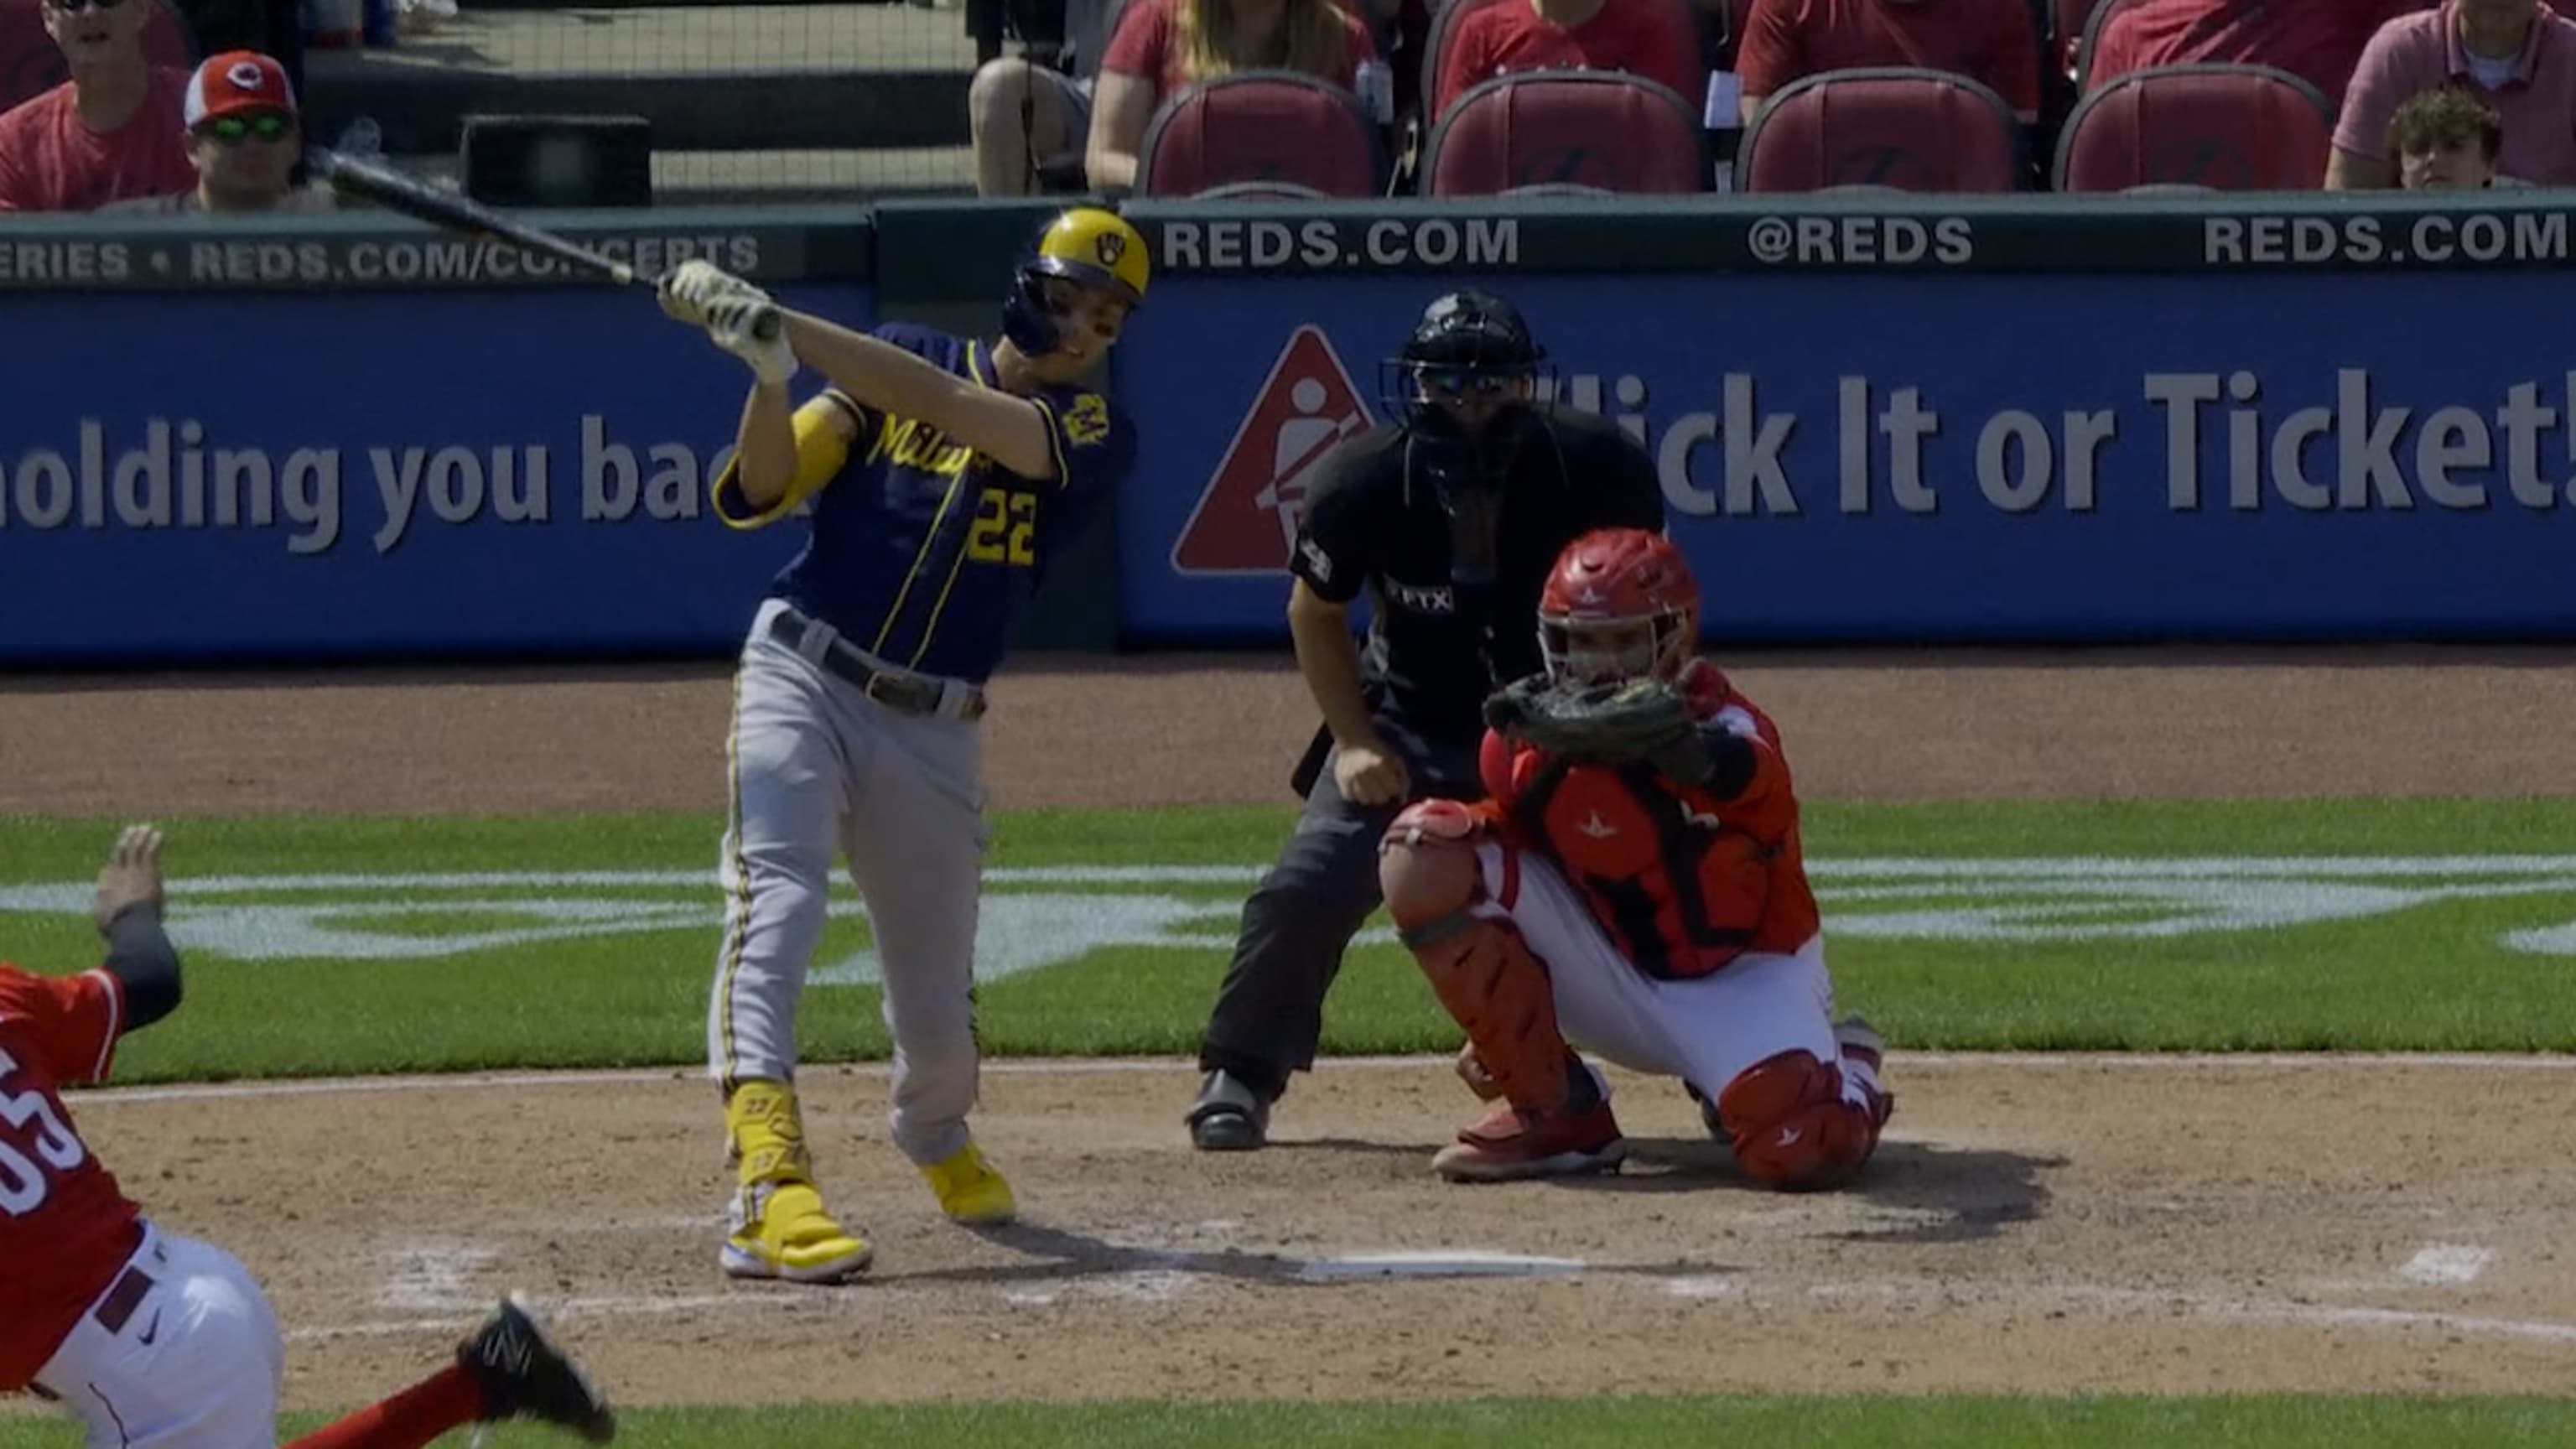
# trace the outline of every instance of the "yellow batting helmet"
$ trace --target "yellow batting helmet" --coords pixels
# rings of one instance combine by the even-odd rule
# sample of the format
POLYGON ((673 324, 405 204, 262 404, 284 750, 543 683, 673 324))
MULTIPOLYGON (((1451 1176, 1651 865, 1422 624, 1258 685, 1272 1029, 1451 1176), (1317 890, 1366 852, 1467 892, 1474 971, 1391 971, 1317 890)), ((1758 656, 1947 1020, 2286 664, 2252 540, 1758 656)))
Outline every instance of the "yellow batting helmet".
POLYGON ((1028 268, 1036 272, 1103 287, 1122 296, 1132 306, 1142 306, 1150 276, 1150 258, 1144 237, 1118 214, 1101 208, 1083 207, 1064 211, 1040 232, 1028 268))

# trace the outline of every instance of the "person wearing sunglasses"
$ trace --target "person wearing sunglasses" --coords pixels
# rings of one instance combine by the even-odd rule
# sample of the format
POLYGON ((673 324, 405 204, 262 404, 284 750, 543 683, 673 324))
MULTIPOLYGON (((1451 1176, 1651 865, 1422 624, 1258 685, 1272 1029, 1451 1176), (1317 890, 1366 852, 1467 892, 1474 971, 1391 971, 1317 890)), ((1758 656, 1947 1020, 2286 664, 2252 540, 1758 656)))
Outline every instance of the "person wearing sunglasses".
POLYGON ((1653 457, 1603 417, 1537 397, 1543 353, 1516 307, 1492 293, 1463 289, 1435 298, 1379 379, 1387 422, 1345 438, 1305 471, 1287 614, 1299 669, 1325 720, 1290 783, 1306 802, 1287 843, 1242 910, 1238 941, 1201 1042, 1202 1089, 1184 1119, 1200 1150, 1254 1149, 1266 1145, 1271 1108, 1294 1072, 1311 1068, 1319 1044, 1323 1003, 1349 943, 1380 902, 1377 843, 1400 809, 1419 799, 1477 800, 1483 700, 1503 684, 1543 667, 1535 620, 1542 586, 1562 549, 1593 528, 1665 529, 1664 499, 1653 457), (1355 641, 1349 608, 1365 591, 1370 607, 1365 654, 1355 641))
POLYGON ((181 192, 112 205, 104 210, 123 213, 222 213, 331 209, 334 195, 325 187, 293 187, 292 176, 303 146, 299 115, 291 84, 282 66, 273 58, 251 51, 233 51, 210 57, 196 70, 186 90, 183 113, 187 155, 195 170, 195 185, 181 192))
POLYGON ((185 69, 149 65, 141 39, 154 0, 41 0, 43 22, 67 63, 71 78, 0 115, 0 212, 88 212, 116 201, 185 190, 195 179, 181 142, 183 102, 190 75, 185 69))

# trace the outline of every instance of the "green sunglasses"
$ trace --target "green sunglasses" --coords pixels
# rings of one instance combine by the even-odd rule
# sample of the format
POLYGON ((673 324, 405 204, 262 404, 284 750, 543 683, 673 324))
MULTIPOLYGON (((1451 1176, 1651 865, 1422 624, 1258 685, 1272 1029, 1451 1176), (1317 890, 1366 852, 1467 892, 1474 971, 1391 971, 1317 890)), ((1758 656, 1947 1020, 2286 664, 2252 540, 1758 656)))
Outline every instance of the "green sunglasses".
POLYGON ((226 144, 239 144, 250 136, 266 141, 280 140, 293 128, 293 121, 280 112, 266 112, 251 117, 229 116, 216 119, 199 127, 197 134, 211 136, 226 144))

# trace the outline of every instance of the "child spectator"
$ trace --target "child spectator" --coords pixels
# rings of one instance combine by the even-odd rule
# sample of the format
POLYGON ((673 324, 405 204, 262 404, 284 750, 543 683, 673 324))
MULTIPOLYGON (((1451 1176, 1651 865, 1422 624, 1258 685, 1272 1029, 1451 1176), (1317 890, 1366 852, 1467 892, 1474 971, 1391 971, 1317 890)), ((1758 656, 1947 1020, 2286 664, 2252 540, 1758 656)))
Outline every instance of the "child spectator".
POLYGON ((2478 190, 2496 187, 2503 134, 2500 114, 2476 93, 2458 86, 2442 86, 2418 93, 2398 108, 2390 123, 2387 152, 2396 159, 2400 184, 2406 190, 2478 190))
POLYGON ((234 51, 210 57, 195 72, 185 94, 186 152, 198 175, 195 188, 159 197, 115 202, 101 210, 125 213, 230 212, 331 209, 334 195, 325 187, 292 188, 291 179, 302 149, 299 109, 282 66, 272 58, 249 51, 234 51))

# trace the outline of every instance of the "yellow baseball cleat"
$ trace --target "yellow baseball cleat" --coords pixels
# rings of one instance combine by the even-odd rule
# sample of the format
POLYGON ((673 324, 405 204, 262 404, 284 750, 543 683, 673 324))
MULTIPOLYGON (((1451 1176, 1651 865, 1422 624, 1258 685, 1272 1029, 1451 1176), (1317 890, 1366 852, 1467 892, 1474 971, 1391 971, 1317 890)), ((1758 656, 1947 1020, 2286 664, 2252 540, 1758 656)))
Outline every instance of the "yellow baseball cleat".
POLYGON ((1016 1217, 1016 1204, 1010 1185, 971 1142, 943 1162, 919 1169, 937 1196, 944 1214, 955 1222, 976 1225, 997 1225, 1009 1223, 1016 1217))
POLYGON ((736 1195, 733 1228, 721 1252, 722 1268, 734 1277, 779 1279, 806 1284, 838 1284, 864 1271, 873 1260, 873 1247, 858 1233, 843 1227, 828 1214, 818 1190, 808 1182, 761 1183, 736 1195))

